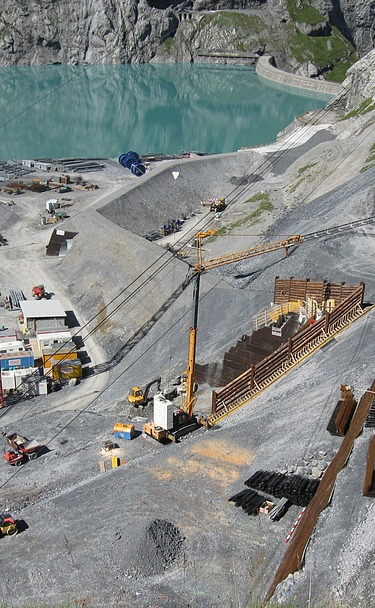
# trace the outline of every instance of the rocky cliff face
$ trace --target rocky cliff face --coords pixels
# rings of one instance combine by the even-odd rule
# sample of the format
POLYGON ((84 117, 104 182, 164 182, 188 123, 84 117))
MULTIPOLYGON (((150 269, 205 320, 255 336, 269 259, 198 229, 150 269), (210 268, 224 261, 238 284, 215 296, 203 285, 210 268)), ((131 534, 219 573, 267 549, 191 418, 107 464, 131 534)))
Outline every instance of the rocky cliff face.
POLYGON ((55 63, 116 63, 160 61, 181 61, 202 60, 203 55, 218 50, 245 52, 265 51, 274 54, 280 66, 315 77, 322 77, 341 61, 345 70, 357 59, 352 43, 360 56, 366 54, 374 45, 375 1, 358 0, 354 3, 348 0, 222 0, 218 2, 206 0, 81 0, 77 3, 70 0, 3 0, 0 12, 0 65, 21 65, 55 63))
MULTIPOLYGON (((330 123, 335 139, 315 146, 297 159, 287 170, 283 192, 284 206, 292 208, 326 193, 358 175, 375 168, 375 147, 373 134, 375 125, 375 50, 372 50, 348 70, 347 77, 343 83, 342 93, 326 107, 324 118, 324 122, 330 123)), ((310 113, 295 119, 294 124, 285 129, 287 133, 311 120, 310 113)), ((369 194, 372 201, 374 194, 369 194)))
POLYGON ((0 13, 0 64, 5 65, 18 65, 60 63, 111 63, 146 62, 152 58, 158 45, 178 27, 178 19, 172 10, 152 8, 148 2, 136 0, 123 1, 119 0, 82 0, 76 3, 70 0, 34 1, 27 2, 20 0, 16 3, 6 0, 3 9, 0 13))
POLYGON ((369 112, 371 108, 375 110, 375 50, 369 52, 366 56, 356 63, 353 67, 348 70, 346 79, 344 80, 343 85, 345 104, 345 110, 350 111, 356 108, 362 108, 363 113, 369 112))

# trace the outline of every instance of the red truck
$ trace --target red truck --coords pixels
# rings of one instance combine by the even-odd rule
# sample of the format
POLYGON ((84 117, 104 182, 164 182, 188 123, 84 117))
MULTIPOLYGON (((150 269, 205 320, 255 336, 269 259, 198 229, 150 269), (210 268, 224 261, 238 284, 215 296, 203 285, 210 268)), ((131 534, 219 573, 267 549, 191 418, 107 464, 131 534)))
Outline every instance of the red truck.
POLYGON ((18 466, 23 464, 28 460, 37 459, 38 453, 42 446, 39 442, 34 439, 29 441, 27 438, 16 433, 12 434, 7 436, 6 440, 10 447, 4 450, 4 459, 11 465, 18 466))

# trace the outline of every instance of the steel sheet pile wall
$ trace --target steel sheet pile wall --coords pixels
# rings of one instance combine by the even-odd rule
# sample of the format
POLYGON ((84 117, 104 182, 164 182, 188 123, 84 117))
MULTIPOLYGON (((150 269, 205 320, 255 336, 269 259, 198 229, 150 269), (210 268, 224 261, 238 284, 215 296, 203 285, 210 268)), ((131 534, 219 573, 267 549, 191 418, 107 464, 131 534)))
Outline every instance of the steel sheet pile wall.
POLYGON ((356 407, 357 403, 353 398, 351 399, 342 399, 338 402, 332 415, 327 426, 327 430, 331 435, 338 436, 345 436, 348 429, 356 407))
POLYGON ((245 489, 228 499, 230 502, 234 502, 237 507, 241 507, 247 514, 252 515, 258 515, 260 507, 265 503, 266 497, 261 495, 255 491, 251 489, 245 489))
MULTIPOLYGON (((212 410, 207 422, 211 425, 253 398, 319 347, 331 339, 335 334, 343 329, 362 314, 364 283, 356 286, 342 286, 335 292, 338 296, 349 291, 349 295, 330 313, 325 313, 321 319, 295 335, 273 353, 255 365, 218 391, 212 391, 212 410)), ((314 283, 299 281, 298 289, 302 288, 300 283, 305 283, 305 298, 307 294, 307 286, 312 287, 311 291, 315 296, 319 295, 317 289, 322 296, 333 297, 331 288, 328 293, 326 282, 314 283)), ((290 298, 295 299, 304 299, 302 295, 293 293, 289 290, 290 298)), ((286 288, 292 283, 285 281, 286 288)))
POLYGON ((293 504, 300 506, 307 506, 317 490, 319 483, 319 479, 304 477, 300 475, 285 474, 275 471, 266 471, 260 470, 253 474, 249 479, 245 481, 245 485, 255 490, 261 491, 276 498, 287 498, 293 504))

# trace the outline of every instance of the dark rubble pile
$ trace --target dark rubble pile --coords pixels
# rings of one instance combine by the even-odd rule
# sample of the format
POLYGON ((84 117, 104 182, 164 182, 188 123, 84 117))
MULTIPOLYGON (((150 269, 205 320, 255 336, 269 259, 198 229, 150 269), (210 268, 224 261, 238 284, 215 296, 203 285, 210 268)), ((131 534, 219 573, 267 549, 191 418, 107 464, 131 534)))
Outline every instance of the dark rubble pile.
POLYGON ((133 577, 144 576, 150 576, 164 573, 166 569, 172 565, 182 554, 184 539, 179 530, 174 524, 166 520, 158 519, 154 519, 146 529, 143 535, 140 536, 139 541, 132 549, 132 554, 128 563, 128 571, 133 577))

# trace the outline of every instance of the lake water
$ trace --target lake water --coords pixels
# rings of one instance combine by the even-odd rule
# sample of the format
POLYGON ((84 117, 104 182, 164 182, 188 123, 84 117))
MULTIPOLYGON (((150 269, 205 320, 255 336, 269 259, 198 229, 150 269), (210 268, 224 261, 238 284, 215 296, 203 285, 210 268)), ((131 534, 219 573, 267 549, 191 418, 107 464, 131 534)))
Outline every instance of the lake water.
POLYGON ((140 154, 152 153, 177 154, 184 150, 220 153, 236 151, 241 147, 257 145, 274 141, 279 131, 293 121, 294 117, 310 110, 323 107, 330 97, 287 92, 258 78, 252 67, 193 64, 151 64, 112 66, 54 66, 0 68, 0 159, 52 158, 69 157, 116 157, 132 148, 140 154))

